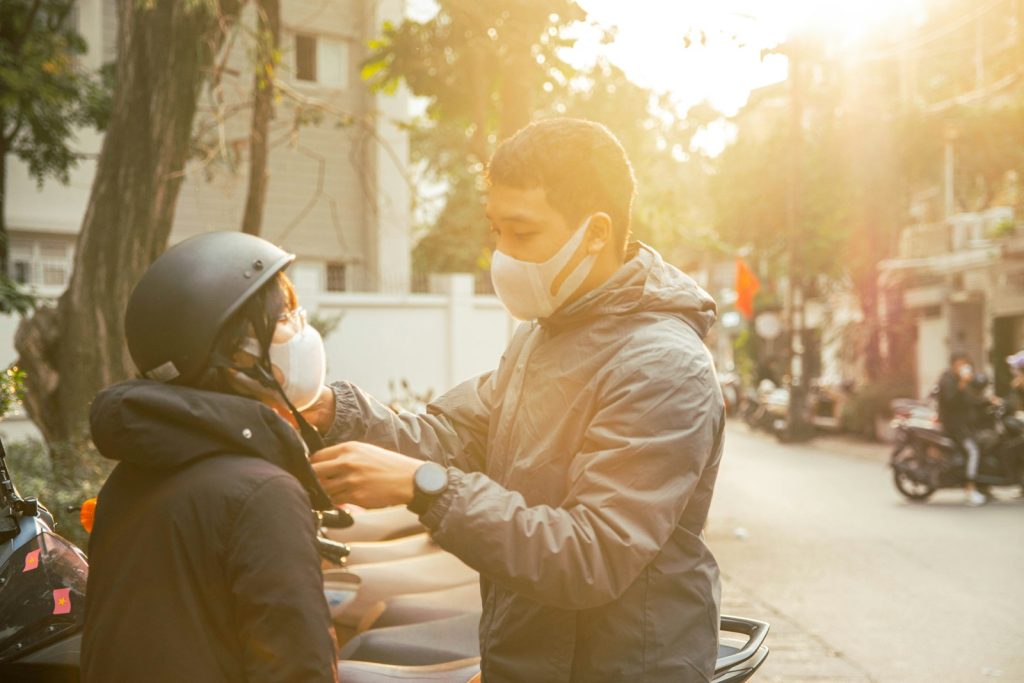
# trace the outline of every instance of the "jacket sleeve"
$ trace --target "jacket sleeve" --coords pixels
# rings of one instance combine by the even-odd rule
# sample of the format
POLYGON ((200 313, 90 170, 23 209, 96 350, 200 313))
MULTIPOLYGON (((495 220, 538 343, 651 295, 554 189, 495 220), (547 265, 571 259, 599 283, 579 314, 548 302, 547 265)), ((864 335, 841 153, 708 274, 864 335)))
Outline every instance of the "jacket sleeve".
POLYGON ((349 382, 338 382, 332 385, 336 400, 335 422, 323 438, 328 445, 347 441, 360 441, 369 443, 413 457, 437 462, 467 471, 480 471, 484 459, 491 408, 495 373, 486 373, 459 385, 430 404, 423 414, 392 410, 349 382))
POLYGON ((264 482, 248 497, 237 517, 228 543, 227 571, 233 598, 233 609, 246 667, 246 680, 252 682, 272 682, 328 683, 336 681, 336 656, 329 612, 324 595, 319 556, 314 546, 315 530, 308 497, 293 477, 283 474, 264 482))
POLYGON ((658 554, 677 526, 706 469, 717 468, 723 427, 722 406, 709 361, 695 358, 679 367, 642 368, 622 373, 601 391, 605 397, 590 424, 568 474, 572 486, 562 507, 528 506, 523 497, 480 474, 469 474, 449 469, 450 488, 433 503, 421 520, 434 531, 434 540, 488 578, 534 601, 563 609, 584 609, 599 606, 619 597, 658 554))

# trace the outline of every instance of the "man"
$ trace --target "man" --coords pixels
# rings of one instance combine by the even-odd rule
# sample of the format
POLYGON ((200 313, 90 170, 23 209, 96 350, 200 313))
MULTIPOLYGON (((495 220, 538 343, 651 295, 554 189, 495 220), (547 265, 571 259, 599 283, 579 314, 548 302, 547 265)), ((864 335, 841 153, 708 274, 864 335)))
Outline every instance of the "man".
POLYGON ((973 436, 973 418, 976 409, 975 402, 968 389, 974 373, 969 356, 962 352, 954 352, 950 358, 950 366, 941 376, 938 385, 938 406, 939 418, 948 436, 960 446, 967 456, 965 471, 965 497, 967 505, 976 506, 983 505, 987 500, 986 496, 977 490, 975 482, 980 458, 979 448, 973 436))
POLYGON ((724 405, 709 355, 701 340, 715 320, 715 303, 701 288, 644 244, 627 244, 634 184, 632 169, 618 140, 605 127, 583 120, 553 119, 529 125, 499 147, 490 164, 487 214, 498 242, 491 269, 495 291, 512 314, 525 322, 517 331, 496 370, 458 386, 429 406, 425 414, 393 413, 349 383, 336 383, 309 414, 332 446, 312 457, 320 481, 335 501, 370 506, 409 504, 441 545, 480 572, 483 604, 480 634, 483 679, 489 683, 508 681, 709 681, 713 674, 719 627, 719 578, 717 565, 702 536, 722 449, 724 405))
POLYGON ((1020 411, 1024 410, 1024 349, 1006 358, 1011 372, 1011 380, 1009 392, 1006 401, 1008 410, 1012 412, 1020 411))

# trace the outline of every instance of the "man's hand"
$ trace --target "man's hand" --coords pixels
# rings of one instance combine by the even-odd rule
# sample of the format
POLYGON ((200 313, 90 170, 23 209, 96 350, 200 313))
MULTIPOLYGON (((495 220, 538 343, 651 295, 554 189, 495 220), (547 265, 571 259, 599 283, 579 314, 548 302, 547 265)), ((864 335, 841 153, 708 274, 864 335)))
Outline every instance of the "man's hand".
POLYGON ((376 446, 359 442, 347 442, 320 450, 312 455, 310 460, 321 485, 336 504, 351 503, 368 508, 375 508, 407 504, 412 500, 414 492, 413 479, 415 472, 423 462, 376 446))

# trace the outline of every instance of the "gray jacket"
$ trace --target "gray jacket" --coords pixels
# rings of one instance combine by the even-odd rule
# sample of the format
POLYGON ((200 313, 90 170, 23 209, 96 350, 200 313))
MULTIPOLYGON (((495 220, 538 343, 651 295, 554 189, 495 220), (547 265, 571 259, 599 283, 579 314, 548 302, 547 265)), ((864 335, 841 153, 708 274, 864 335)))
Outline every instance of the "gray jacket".
POLYGON ((715 303, 697 284, 644 245, 632 245, 632 257, 607 283, 545 320, 521 325, 495 370, 461 384, 432 403, 424 414, 394 413, 349 383, 334 384, 338 411, 327 441, 360 440, 448 466, 450 486, 422 518, 440 545, 480 572, 483 600, 480 641, 485 682, 709 681, 718 649, 719 569, 702 536, 722 450, 724 406, 712 361, 701 340, 715 320, 715 303))

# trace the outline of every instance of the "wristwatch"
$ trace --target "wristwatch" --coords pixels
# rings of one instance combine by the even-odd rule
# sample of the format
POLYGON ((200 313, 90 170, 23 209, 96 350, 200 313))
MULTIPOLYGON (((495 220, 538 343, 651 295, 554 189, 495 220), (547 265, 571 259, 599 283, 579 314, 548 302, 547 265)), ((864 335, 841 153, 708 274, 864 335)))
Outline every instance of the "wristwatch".
POLYGON ((448 488, 448 474, 446 468, 434 462, 426 462, 418 467, 414 474, 414 495, 407 508, 418 515, 424 514, 431 503, 448 488))

